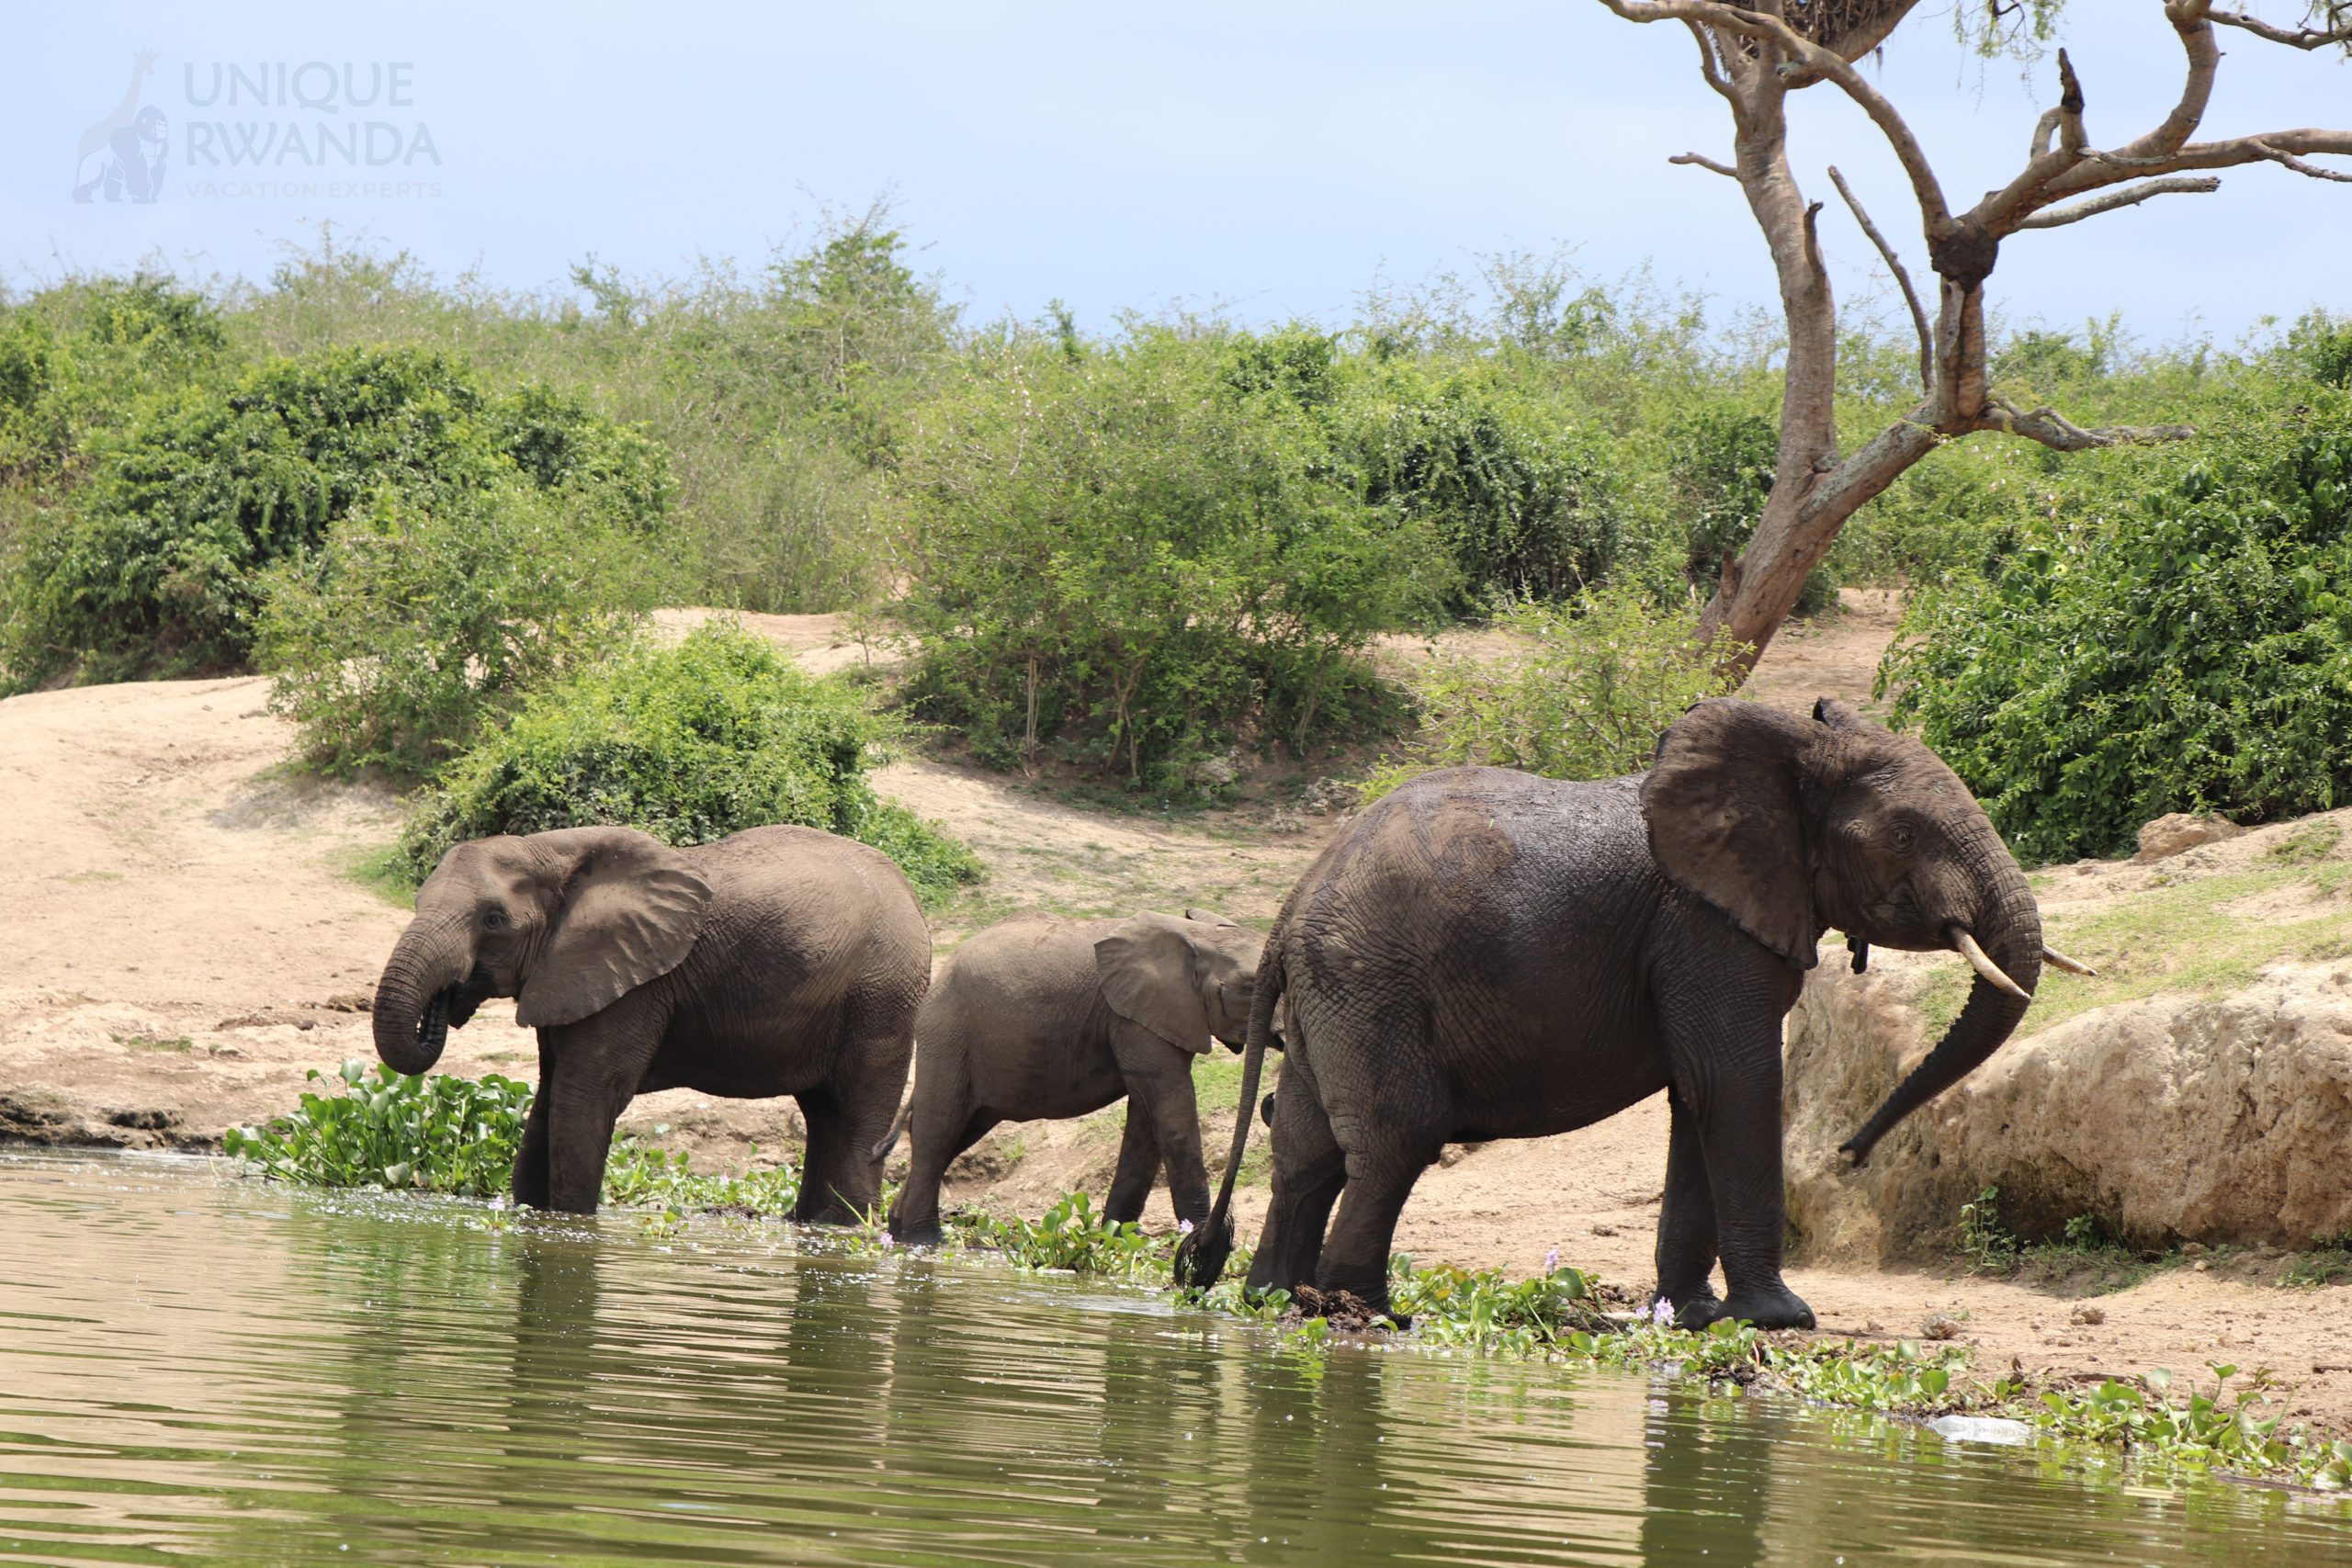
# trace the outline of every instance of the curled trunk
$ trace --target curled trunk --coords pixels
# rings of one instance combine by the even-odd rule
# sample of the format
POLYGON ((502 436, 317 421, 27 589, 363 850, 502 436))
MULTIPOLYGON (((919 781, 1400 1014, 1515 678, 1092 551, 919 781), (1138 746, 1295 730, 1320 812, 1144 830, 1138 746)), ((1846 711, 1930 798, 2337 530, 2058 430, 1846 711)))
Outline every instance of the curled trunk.
POLYGON ((1858 1165, 1866 1161, 1875 1144, 1907 1115, 1981 1066, 2009 1037, 2024 1015, 2041 975, 2042 946, 2039 912, 2023 872, 1996 842, 1980 863, 1986 896, 1977 919, 1968 929, 1996 964, 2030 995, 2013 996, 1980 975, 1974 980, 1964 1009, 1935 1047, 1841 1148, 1858 1165))
POLYGON ((457 931, 447 923, 418 920, 402 936, 379 981, 372 1010, 373 1038, 380 1060, 397 1072, 423 1074, 438 1062, 446 1043, 455 988, 470 968, 470 958, 457 931))

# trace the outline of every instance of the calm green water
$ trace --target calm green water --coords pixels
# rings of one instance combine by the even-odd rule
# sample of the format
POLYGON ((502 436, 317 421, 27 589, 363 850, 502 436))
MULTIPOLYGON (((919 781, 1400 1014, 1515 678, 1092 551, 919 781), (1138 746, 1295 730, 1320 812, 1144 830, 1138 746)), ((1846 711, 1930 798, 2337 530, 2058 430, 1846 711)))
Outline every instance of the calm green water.
POLYGON ((2337 1508, 2250 1488, 2130 1489, 2046 1455, 1951 1445, 1921 1431, 1770 1401, 1703 1397, 1659 1382, 1405 1351, 1285 1349, 1270 1332, 1175 1309, 1153 1295, 976 1266, 797 1254, 786 1235, 718 1226, 662 1241, 630 1215, 565 1225, 524 1222, 496 1235, 479 1205, 325 1198, 218 1176, 202 1162, 0 1152, 0 1562, 314 1563, 1160 1563, 1330 1562, 1784 1563, 1998 1560, 2007 1563, 2352 1562, 2352 1525, 2337 1508))

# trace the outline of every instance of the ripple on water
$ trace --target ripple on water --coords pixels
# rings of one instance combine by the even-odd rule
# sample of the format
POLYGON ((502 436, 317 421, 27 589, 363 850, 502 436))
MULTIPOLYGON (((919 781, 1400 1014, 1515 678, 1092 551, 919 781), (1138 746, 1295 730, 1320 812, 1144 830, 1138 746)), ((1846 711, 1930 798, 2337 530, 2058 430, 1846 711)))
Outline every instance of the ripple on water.
POLYGON ((1267 1333, 1177 1310, 1166 1297, 955 1263, 797 1254, 782 1233, 717 1229, 690 1247, 650 1243, 631 1218, 483 1225, 479 1205, 313 1195, 219 1176, 204 1162, 9 1153, 0 1171, 0 1561, 101 1562, 1033 1563, 1097 1556, 1134 1564, 1362 1560, 1493 1563, 1943 1562, 1985 1557, 2016 1563, 2352 1561, 2352 1529, 2335 1507, 2234 1486, 2128 1491, 2034 1452, 1963 1446, 1898 1426, 1605 1374, 1447 1357, 1294 1351, 1267 1333))

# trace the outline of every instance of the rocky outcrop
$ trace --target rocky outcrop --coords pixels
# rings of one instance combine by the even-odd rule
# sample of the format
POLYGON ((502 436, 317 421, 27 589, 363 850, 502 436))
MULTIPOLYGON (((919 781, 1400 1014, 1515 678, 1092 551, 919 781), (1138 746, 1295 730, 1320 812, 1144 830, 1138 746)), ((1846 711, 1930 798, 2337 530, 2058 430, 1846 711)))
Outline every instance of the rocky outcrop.
POLYGON ((2171 813, 2145 824, 2139 831, 2134 861, 2143 863, 2163 859, 2205 844, 2222 841, 2241 835, 2245 829, 2222 818, 2204 814, 2171 813))
POLYGON ((2352 965, 2276 966, 2247 990, 2219 998, 2161 997, 2100 1009, 2007 1045, 1987 1066, 1892 1133, 1861 1170, 1846 1170, 1836 1147, 1930 1045, 1900 974, 1852 975, 1827 964, 1815 972, 1789 1023, 1785 1102, 1791 1224, 1803 1256, 1882 1261, 1949 1247, 1960 1205, 1989 1184, 2000 1187, 2002 1220, 2027 1239, 2057 1235, 2071 1216, 2092 1214, 2136 1246, 2158 1247, 2183 1240, 2298 1247, 2352 1233, 2352 965))

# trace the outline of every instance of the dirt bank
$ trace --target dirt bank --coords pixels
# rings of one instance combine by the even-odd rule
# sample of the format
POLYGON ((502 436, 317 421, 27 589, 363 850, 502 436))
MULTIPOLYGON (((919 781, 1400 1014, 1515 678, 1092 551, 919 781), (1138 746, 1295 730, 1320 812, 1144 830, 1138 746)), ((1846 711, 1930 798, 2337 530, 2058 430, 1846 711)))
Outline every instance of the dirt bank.
MULTIPOLYGON (((287 729, 264 712, 262 681, 141 683, 42 694, 0 703, 0 1135, 139 1145, 202 1145, 288 1104, 309 1069, 371 1055, 365 1014, 345 1010, 372 980, 406 917, 352 871, 393 835, 397 804, 380 790, 321 786, 281 772, 287 729)), ((1915 1337, 1930 1314, 1952 1317, 1986 1377, 2017 1367, 2053 1384, 2161 1366, 2201 1376, 2209 1359, 2277 1372, 2294 1417, 2352 1433, 2352 1287, 2273 1288, 2287 1260, 2248 1253, 2199 1270, 2188 1261, 2090 1301, 2103 1321, 2074 1322, 2089 1278, 2045 1284, 1975 1278, 1956 1265, 1795 1269, 1792 1278, 1831 1332, 1915 1337)), ((1084 809, 1018 780, 912 758, 881 774, 880 788, 966 837, 991 867, 992 880, 937 919, 942 945, 1013 908, 1041 905, 1080 913, 1204 903, 1243 917, 1266 917, 1333 824, 1277 799, 1232 812, 1169 818, 1084 809)), ((1646 1280, 1667 1142, 1663 1104, 1649 1103, 1574 1135, 1456 1152, 1425 1177, 1403 1217, 1398 1246, 1419 1258, 1532 1270, 1549 1250, 1623 1283, 1646 1280)), ((1004 1128, 974 1151, 952 1200, 1031 1213, 1071 1184, 1105 1182, 1115 1150, 1116 1118, 1004 1128)), ((1867 703, 1871 671, 1894 626, 1890 599, 1852 595, 1849 615, 1778 638, 1755 676, 1754 694, 1801 710, 1824 692, 1867 703)), ((639 1102, 632 1124, 665 1124, 707 1165, 788 1144, 789 1107, 673 1093, 639 1102)), ((2160 868, 2099 867, 2041 878, 2053 922, 2095 915, 2100 899, 2144 886, 2232 873, 2258 845, 2160 868)), ((532 1072, 533 1043, 498 1004, 449 1043, 448 1070, 532 1072)), ((816 669, 842 668, 870 657, 834 616, 745 617, 816 669)), ((1203 1074, 1214 1147, 1228 1135, 1234 1069, 1221 1057, 1203 1074)), ((1263 1192, 1247 1190, 1242 1217, 1253 1228, 1263 1192)))

